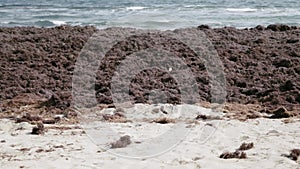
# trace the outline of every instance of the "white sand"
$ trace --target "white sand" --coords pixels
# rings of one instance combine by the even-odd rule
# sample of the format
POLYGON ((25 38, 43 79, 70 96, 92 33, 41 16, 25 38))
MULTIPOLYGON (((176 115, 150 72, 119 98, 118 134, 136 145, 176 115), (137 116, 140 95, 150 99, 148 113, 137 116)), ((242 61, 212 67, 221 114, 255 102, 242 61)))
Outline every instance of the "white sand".
MULTIPOLYGON (((258 169, 262 168, 283 169, 300 169, 300 162, 295 162, 281 155, 288 154, 291 149, 300 148, 300 121, 296 119, 289 123, 283 123, 282 120, 260 119, 255 119, 244 122, 233 120, 216 120, 200 121, 194 124, 192 119, 197 114, 212 114, 208 109, 192 106, 183 106, 184 112, 191 112, 181 116, 175 113, 171 113, 171 109, 166 108, 169 114, 166 116, 175 118, 178 121, 174 124, 163 124, 151 123, 145 119, 150 117, 144 114, 157 107, 149 107, 141 105, 137 105, 133 108, 127 110, 126 116, 134 122, 124 123, 109 123, 101 126, 99 122, 93 124, 99 127, 95 130, 85 130, 89 134, 85 134, 83 129, 76 129, 64 130, 50 129, 43 135, 33 135, 29 134, 33 126, 26 123, 22 123, 16 124, 12 121, 5 119, 0 120, 0 168, 78 168, 120 168, 124 169, 163 168, 167 169, 180 168, 190 169, 195 168, 213 169, 217 168, 228 169, 258 169), (234 152, 243 142, 254 142, 254 148, 246 151, 247 155, 247 159, 219 159, 220 154, 226 151, 234 152), (133 143, 124 148, 114 149, 109 149, 109 143, 118 139, 118 136, 130 135, 133 143), (152 154, 166 152, 150 158, 146 156, 154 156, 152 154), (108 133, 103 130, 108 128, 114 133, 108 133), (174 146, 177 140, 181 141, 178 145, 174 146), (136 116, 133 112, 140 113, 140 116, 136 116), (165 152, 168 148, 172 148, 169 151, 165 152), (128 112, 132 112, 132 116, 129 115, 128 112), (173 126, 177 130, 171 130, 173 126), (211 137, 204 137, 205 134, 211 137), (91 139, 95 142, 98 146, 93 143, 91 139), (170 136, 175 138, 166 138, 170 136), (40 149, 44 151, 37 152, 40 149)), ((87 129, 94 128, 86 123, 82 123, 80 127, 87 129)), ((98 113, 112 113, 114 109, 107 109, 98 113)), ((151 115, 151 118, 162 116, 159 111, 158 114, 151 115)))

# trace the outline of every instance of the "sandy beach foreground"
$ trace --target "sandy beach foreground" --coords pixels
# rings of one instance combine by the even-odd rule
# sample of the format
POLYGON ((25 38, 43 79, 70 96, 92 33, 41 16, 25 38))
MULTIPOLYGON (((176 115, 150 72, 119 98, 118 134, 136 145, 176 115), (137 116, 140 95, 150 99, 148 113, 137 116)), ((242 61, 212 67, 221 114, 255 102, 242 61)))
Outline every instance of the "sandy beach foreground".
POLYGON ((180 107, 181 112, 190 112, 190 114, 182 113, 179 118, 177 113, 170 115, 172 112, 166 108, 164 109, 169 113, 168 118, 171 119, 178 117, 176 120, 163 123, 153 120, 167 116, 159 110, 157 112, 157 107, 167 107, 171 105, 155 105, 157 106, 139 104, 134 107, 126 110, 127 114, 126 121, 106 121, 108 115, 114 115, 115 109, 109 108, 93 112, 102 117, 97 122, 94 127, 99 126, 94 130, 90 129, 83 120, 81 124, 71 124, 73 125, 62 124, 50 125, 44 124, 45 130, 42 135, 32 135, 32 128, 36 126, 25 122, 17 123, 8 119, 2 119, 0 122, 0 148, 1 168, 99 168, 163 168, 167 169, 176 168, 199 168, 208 169, 215 168, 230 169, 234 168, 245 169, 252 168, 257 169, 262 168, 266 168, 283 169, 281 168, 294 169, 299 168, 300 163, 299 159, 295 161, 287 157, 292 149, 300 147, 300 120, 295 118, 288 119, 274 119, 260 118, 243 121, 228 118, 224 118, 223 113, 215 113, 219 116, 214 116, 210 110, 199 106, 184 105, 180 107), (170 138, 163 137, 163 134, 169 131, 180 122, 189 133, 178 133, 181 136, 179 144, 169 146, 172 147, 167 151, 163 149, 155 155, 146 157, 148 151, 151 155, 151 148, 162 144, 170 138), (242 143, 252 143, 254 145, 241 152, 246 153, 246 158, 221 159, 220 154, 228 152, 235 152, 242 143), (118 140, 117 134, 120 136, 129 135, 130 142, 118 148, 112 148, 111 143, 118 140), (143 149, 142 154, 135 156, 135 150, 141 145, 150 139, 157 137, 156 142, 148 143, 148 149, 143 149), (111 137, 107 137, 107 127, 116 133, 111 135, 111 137), (194 119, 195 115, 203 117, 216 117, 204 119, 202 118, 194 119), (142 114, 153 110, 152 116, 142 114), (105 136, 105 139, 98 139, 105 136))

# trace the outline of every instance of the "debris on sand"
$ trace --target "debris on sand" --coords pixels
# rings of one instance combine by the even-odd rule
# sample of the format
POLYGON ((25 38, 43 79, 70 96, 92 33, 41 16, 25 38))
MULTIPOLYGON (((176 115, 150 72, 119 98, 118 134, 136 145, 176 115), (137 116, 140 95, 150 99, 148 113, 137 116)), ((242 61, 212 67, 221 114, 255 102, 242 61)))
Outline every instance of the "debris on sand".
POLYGON ((242 143, 242 145, 236 150, 243 151, 248 150, 253 148, 254 147, 254 143, 252 142, 250 143, 242 143))
POLYGON ((62 102, 62 101, 56 94, 52 94, 50 98, 46 101, 40 104, 39 106, 42 107, 44 106, 47 107, 55 106, 62 102))
POLYGON ((111 147, 112 149, 119 148, 123 148, 129 145, 130 144, 131 144, 130 136, 128 135, 124 135, 126 136, 123 136, 117 141, 113 143, 111 143, 111 147))
POLYGON ((242 143, 240 147, 234 152, 225 152, 220 155, 219 158, 228 159, 234 158, 243 159, 247 158, 247 154, 243 151, 248 150, 254 147, 254 143, 252 142, 250 143, 242 143))
POLYGON ((43 119, 42 122, 44 124, 53 124, 58 123, 61 119, 58 117, 54 117, 56 118, 51 118, 43 119))
POLYGON ((272 112, 270 113, 274 114, 269 118, 288 118, 293 116, 293 114, 289 112, 286 108, 282 106, 283 107, 280 107, 272 112))
POLYGON ((202 120, 221 120, 221 118, 216 116, 212 116, 201 114, 200 115, 196 115, 198 116, 194 119, 199 120, 201 119, 202 120))
POLYGON ((39 135, 44 134, 45 130, 44 126, 42 122, 38 122, 36 127, 33 127, 31 134, 35 135, 39 135))
POLYGON ((164 108, 162 105, 160 108, 160 111, 164 114, 168 114, 168 113, 164 108))
POLYGON ((155 122, 153 123, 166 124, 171 123, 175 123, 175 120, 174 119, 170 119, 166 117, 161 117, 163 118, 158 118, 152 121, 152 123, 155 122))
POLYGON ((44 149, 40 149, 42 148, 38 149, 34 152, 39 153, 40 153, 44 151, 44 149))
POLYGON ((15 122, 17 123, 26 122, 33 124, 34 124, 39 121, 40 121, 44 124, 54 124, 60 121, 61 119, 59 117, 49 118, 45 118, 45 119, 37 115, 32 115, 28 113, 24 113, 26 114, 24 115, 20 118, 16 118, 15 122))
POLYGON ((223 108, 222 110, 225 115, 224 117, 232 119, 237 119, 241 121, 245 121, 248 119, 253 119, 263 117, 263 113, 261 112, 265 111, 263 106, 256 104, 248 104, 230 103, 226 103, 223 108))
POLYGON ((33 122, 42 120, 42 118, 38 116, 33 116, 28 113, 24 113, 26 114, 24 115, 20 118, 18 118, 16 119, 16 123, 26 122, 31 123, 33 122))
POLYGON ((111 122, 126 123, 127 121, 126 116, 121 113, 117 112, 111 115, 112 114, 106 114, 102 115, 103 119, 106 121, 111 122))
POLYGON ((229 159, 234 158, 243 159, 247 158, 247 156, 245 152, 241 151, 237 151, 233 152, 225 152, 220 155, 219 158, 225 159, 229 159))
POLYGON ((293 149, 292 151, 291 149, 290 157, 292 160, 297 161, 299 156, 300 156, 300 149, 293 149))
POLYGON ((23 152, 30 151, 30 148, 23 148, 19 149, 19 151, 23 152))
POLYGON ((199 114, 196 118, 196 120, 202 119, 203 120, 207 120, 209 117, 205 115, 200 114, 200 116, 199 114))
POLYGON ((291 150, 289 155, 282 155, 284 156, 291 159, 292 160, 297 161, 299 156, 300 156, 300 149, 294 149, 292 150, 291 150))

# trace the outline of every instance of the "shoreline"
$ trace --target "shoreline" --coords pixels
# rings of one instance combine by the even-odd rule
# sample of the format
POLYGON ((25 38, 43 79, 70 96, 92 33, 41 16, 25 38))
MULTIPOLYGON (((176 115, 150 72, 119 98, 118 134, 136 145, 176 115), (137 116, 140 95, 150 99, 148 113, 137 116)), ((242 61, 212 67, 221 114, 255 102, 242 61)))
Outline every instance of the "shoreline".
POLYGON ((263 30, 267 29, 276 31, 280 31, 280 30, 276 30, 276 27, 282 27, 286 29, 281 31, 284 31, 292 29, 300 29, 300 26, 298 25, 294 25, 282 23, 274 23, 272 24, 265 24, 267 25, 259 24, 258 25, 251 27, 245 27, 225 26, 215 27, 208 24, 199 24, 194 26, 186 27, 180 27, 172 29, 168 29, 148 28, 144 28, 125 26, 117 26, 103 27, 103 28, 95 26, 96 25, 73 25, 67 24, 57 25, 49 27, 39 26, 0 26, 0 28, 8 29, 21 28, 30 28, 47 29, 51 29, 61 27, 79 27, 83 28, 90 27, 96 28, 98 30, 102 30, 114 28, 133 29, 149 30, 168 31, 173 31, 179 29, 197 28, 204 29, 220 29, 231 28, 241 30, 250 30, 254 29, 263 30))

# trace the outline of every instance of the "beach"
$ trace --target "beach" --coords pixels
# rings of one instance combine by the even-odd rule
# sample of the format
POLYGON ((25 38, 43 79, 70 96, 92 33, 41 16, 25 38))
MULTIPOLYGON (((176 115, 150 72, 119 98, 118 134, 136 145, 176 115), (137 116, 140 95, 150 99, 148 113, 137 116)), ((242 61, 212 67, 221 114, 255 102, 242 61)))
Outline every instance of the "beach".
MULTIPOLYGON (((275 169, 287 168, 292 169, 299 168, 299 160, 295 161, 287 157, 292 149, 299 146, 299 131, 300 123, 299 118, 292 119, 287 123, 280 119, 270 119, 260 118, 241 121, 232 119, 214 120, 195 120, 192 122, 185 121, 185 125, 190 131, 187 135, 183 135, 182 142, 167 151, 151 157, 140 156, 137 158, 133 158, 135 154, 128 154, 124 158, 124 153, 129 152, 134 149, 149 138, 156 137, 174 124, 162 124, 139 121, 135 121, 124 123, 106 123, 107 127, 115 130, 120 135, 130 134, 132 143, 125 148, 113 149, 103 147, 103 145, 96 145, 89 136, 90 133, 85 131, 80 124, 64 125, 66 124, 44 125, 47 131, 42 135, 35 135, 29 134, 35 125, 31 125, 25 122, 21 123, 14 123, 12 120, 2 119, 0 125, 1 168, 100 168, 151 168, 155 167, 160 168, 225 168, 277 168, 275 169), (246 159, 231 158, 233 159, 225 159, 219 158, 222 153, 233 152, 243 143, 253 143, 254 147, 245 151, 246 155, 246 159), (212 128, 216 127, 215 131, 208 139, 203 140, 202 134, 203 128, 212 128)), ((99 138, 103 136, 103 129, 97 129, 99 138)), ((152 143, 153 146, 163 143, 163 138, 160 142, 152 143)), ((149 150, 145 148, 145 153, 149 150)))
POLYGON ((114 27, 100 30, 93 26, 73 26, 65 25, 49 28, 25 27, 0 27, 0 90, 0 168, 98 168, 120 167, 125 168, 291 168, 299 168, 299 158, 297 154, 300 147, 300 27, 280 24, 274 24, 240 29, 232 27, 212 28, 208 25, 164 31, 114 27), (244 150, 238 148, 244 143, 253 145, 244 150), (193 48, 199 40, 201 48, 193 48), (159 56, 163 59, 152 59, 159 56))

